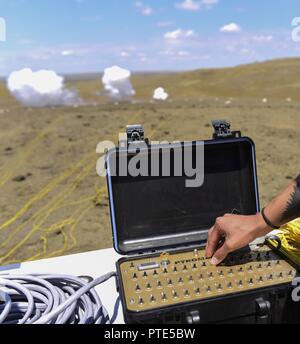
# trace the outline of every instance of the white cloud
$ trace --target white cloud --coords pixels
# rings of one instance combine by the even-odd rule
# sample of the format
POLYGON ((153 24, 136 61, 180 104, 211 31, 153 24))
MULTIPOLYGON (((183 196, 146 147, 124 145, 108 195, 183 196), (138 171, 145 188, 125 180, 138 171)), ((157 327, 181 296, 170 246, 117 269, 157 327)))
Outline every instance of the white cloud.
POLYGON ((186 51, 179 51, 178 54, 178 56, 185 57, 190 56, 190 52, 186 51))
POLYGON ((160 50, 159 55, 166 56, 173 56, 177 53, 171 50, 164 50, 162 51, 161 52, 160 50))
POLYGON ((163 50, 158 53, 158 54, 162 56, 175 57, 187 57, 191 56, 191 53, 189 51, 179 50, 181 51, 172 50, 168 49, 170 50, 163 50))
POLYGON ((219 0, 202 0, 202 4, 208 7, 216 5, 219 3, 219 0))
POLYGON ((256 35, 252 37, 252 40, 256 42, 271 42, 273 40, 273 36, 271 35, 256 35))
POLYGON ((137 1, 136 0, 135 5, 139 13, 146 16, 152 15, 154 12, 152 8, 152 7, 149 6, 145 4, 141 1, 137 1))
MULTIPOLYGON (((205 67, 220 67, 284 57, 299 56, 300 48, 292 42, 289 30, 279 31, 249 31, 243 28, 242 33, 214 33, 203 35, 192 26, 180 26, 174 21, 171 27, 157 29, 154 36, 135 42, 125 40, 121 43, 109 42, 102 43, 96 42, 68 43, 53 45, 35 45, 25 46, 16 53, 12 51, 3 51, 0 57, 0 75, 8 75, 11 71, 21 69, 27 66, 37 70, 47 67, 61 73, 84 73, 89 70, 97 71, 112 64, 125 65, 129 69, 134 71, 141 70, 173 70, 194 69, 205 67), (194 30, 194 36, 186 38, 181 32, 190 30, 194 30), (68 50, 73 51, 74 55, 67 57, 62 52, 68 50), (190 56, 181 56, 186 54, 178 52, 188 51, 190 56), (166 35, 169 39, 164 38, 164 33, 172 32, 166 35), (161 37, 156 36, 159 31, 161 37), (210 59, 205 59, 206 54, 210 59), (126 53, 131 55, 126 57, 126 53)), ((236 22, 242 26, 242 23, 233 19, 225 23, 236 22)), ((154 20, 154 24, 160 20, 154 20)))
POLYGON ((240 54, 243 55, 250 57, 255 56, 256 53, 255 50, 246 48, 242 48, 240 51, 240 54))
POLYGON ((191 38, 196 36, 196 34, 194 30, 184 30, 179 28, 173 31, 168 31, 170 32, 165 33, 164 38, 169 41, 176 41, 185 38, 191 38))
POLYGON ((237 33, 242 31, 241 27, 237 24, 235 23, 232 23, 228 24, 220 28, 220 32, 227 33, 237 33))
POLYGON ((184 1, 175 5, 179 9, 185 10, 196 11, 200 10, 201 6, 201 2, 199 1, 190 0, 186 0, 184 1))
POLYGON ((76 53, 72 50, 63 50, 61 53, 61 55, 65 57, 72 56, 76 53))
POLYGON ((225 48, 226 51, 231 53, 235 53, 237 50, 237 48, 233 45, 226 45, 225 48))
POLYGON ((161 21, 163 22, 158 22, 157 25, 159 27, 167 27, 172 25, 174 23, 170 21, 161 21))
POLYGON ((182 10, 194 11, 198 11, 204 9, 210 9, 212 8, 219 3, 219 0, 203 0, 199 1, 191 0, 185 0, 181 2, 176 4, 176 8, 182 10))
POLYGON ((126 52, 127 51, 122 51, 120 54, 120 56, 125 58, 130 57, 130 53, 126 52))
POLYGON ((245 55, 252 53, 251 52, 248 48, 244 48, 240 50, 241 55, 242 54, 246 54, 245 55))
POLYGON ((138 60, 142 62, 150 62, 151 60, 151 59, 148 55, 148 54, 144 52, 141 52, 137 54, 138 60))
POLYGON ((148 7, 145 7, 142 11, 141 13, 144 15, 151 15, 153 12, 152 8, 148 7))

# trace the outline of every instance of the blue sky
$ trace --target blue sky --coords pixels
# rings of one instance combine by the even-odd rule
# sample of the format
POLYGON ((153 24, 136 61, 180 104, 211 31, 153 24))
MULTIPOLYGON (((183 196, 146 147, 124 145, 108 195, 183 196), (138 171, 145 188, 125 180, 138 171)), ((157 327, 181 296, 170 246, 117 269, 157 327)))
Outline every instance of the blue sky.
POLYGON ((228 0, 149 0, 141 1, 125 0, 0 0, 0 16, 6 20, 7 42, 0 42, 0 75, 6 75, 14 70, 30 66, 34 70, 44 68, 53 69, 60 73, 75 73, 101 71, 106 67, 116 64, 132 70, 180 70, 213 67, 229 66, 274 58, 300 56, 300 44, 291 40, 292 18, 300 16, 300 7, 299 0, 250 0, 246 1, 228 0))

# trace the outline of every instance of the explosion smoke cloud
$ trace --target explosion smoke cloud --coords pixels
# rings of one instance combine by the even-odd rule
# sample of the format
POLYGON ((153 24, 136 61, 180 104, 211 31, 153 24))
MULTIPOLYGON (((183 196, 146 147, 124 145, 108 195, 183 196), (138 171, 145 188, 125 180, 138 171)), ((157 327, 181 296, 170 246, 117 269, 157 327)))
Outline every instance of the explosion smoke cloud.
POLYGON ((104 74, 102 80, 103 85, 105 90, 110 98, 115 101, 123 101, 129 100, 136 94, 133 88, 130 80, 131 76, 131 72, 118 66, 113 66, 104 70, 104 74))
POLYGON ((26 106, 31 107, 63 106, 78 105, 81 101, 76 92, 65 88, 63 77, 58 75, 53 71, 49 70, 42 70, 35 72, 28 68, 27 68, 11 73, 7 81, 7 86, 12 95, 21 103, 26 106))
POLYGON ((169 95, 168 94, 164 89, 165 88, 160 87, 158 88, 154 91, 153 98, 155 100, 160 100, 164 101, 168 99, 169 95))

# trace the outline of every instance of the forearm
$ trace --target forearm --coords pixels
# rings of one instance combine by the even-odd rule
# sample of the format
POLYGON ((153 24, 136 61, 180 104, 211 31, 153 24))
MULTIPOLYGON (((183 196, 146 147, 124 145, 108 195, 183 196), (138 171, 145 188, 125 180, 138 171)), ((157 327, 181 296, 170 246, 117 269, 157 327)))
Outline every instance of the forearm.
POLYGON ((268 218, 273 224, 277 226, 281 226, 299 217, 300 217, 300 174, 287 188, 268 205, 265 209, 265 213, 268 218))

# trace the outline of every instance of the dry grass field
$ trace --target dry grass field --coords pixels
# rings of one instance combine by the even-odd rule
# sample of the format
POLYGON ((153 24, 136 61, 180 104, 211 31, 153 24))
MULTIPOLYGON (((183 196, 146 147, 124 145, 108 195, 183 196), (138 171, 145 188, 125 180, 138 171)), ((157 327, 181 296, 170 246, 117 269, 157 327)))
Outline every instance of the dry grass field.
POLYGON ((127 124, 138 123, 144 124, 148 136, 157 140, 189 140, 210 138, 212 134, 211 119, 225 118, 231 121, 234 129, 239 129, 256 142, 261 201, 263 205, 300 172, 300 59, 288 59, 231 68, 180 73, 134 74, 132 81, 137 93, 133 103, 112 104, 103 95, 100 75, 68 76, 67 86, 77 90, 87 104, 79 107, 34 109, 22 107, 8 94, 4 81, 0 83, 0 265, 110 247, 112 243, 107 194, 105 180, 96 176, 96 146, 98 142, 107 139, 117 142, 118 134, 127 124), (164 86, 171 97, 168 102, 150 102, 153 91, 158 86, 164 86), (269 102, 263 103, 262 98, 267 98, 269 102))

